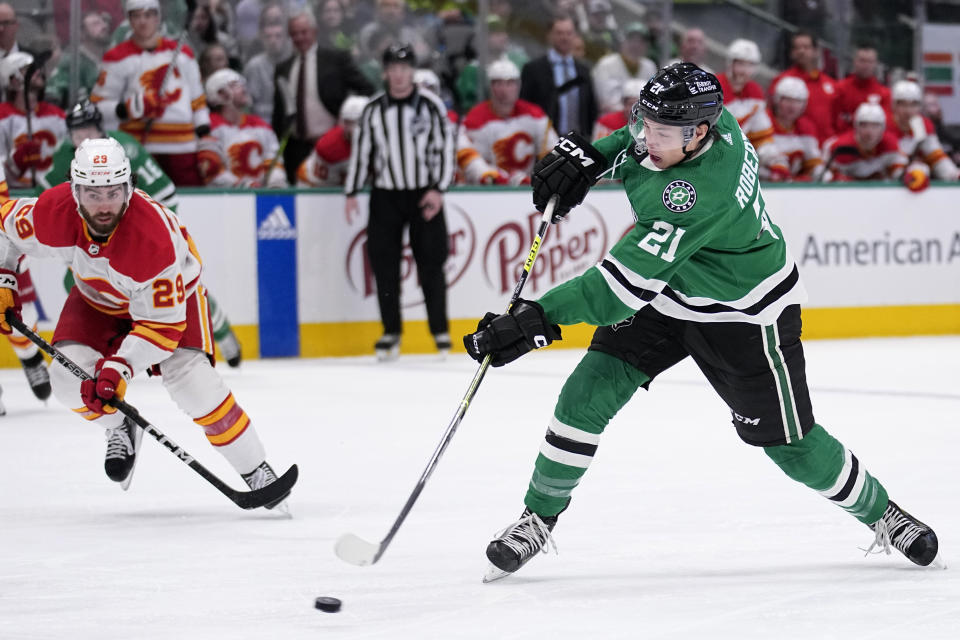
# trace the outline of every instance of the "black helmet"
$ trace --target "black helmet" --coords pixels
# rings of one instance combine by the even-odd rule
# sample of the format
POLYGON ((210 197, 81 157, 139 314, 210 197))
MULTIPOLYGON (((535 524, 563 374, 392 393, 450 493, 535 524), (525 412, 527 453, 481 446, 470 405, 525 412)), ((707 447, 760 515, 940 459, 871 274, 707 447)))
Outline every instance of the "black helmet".
POLYGON ((642 90, 638 102, 633 106, 635 119, 640 117, 664 124, 678 126, 696 126, 705 122, 712 128, 720 117, 723 105, 723 94, 718 78, 690 62, 678 62, 663 68, 647 82, 642 90))
POLYGON ((384 52, 382 58, 382 62, 384 67, 391 63, 401 62, 416 67, 416 57, 412 46, 408 44, 399 44, 388 47, 384 52))
POLYGON ((68 130, 95 125, 98 129, 102 129, 102 116, 96 105, 85 98, 79 102, 70 110, 66 116, 66 125, 68 130))

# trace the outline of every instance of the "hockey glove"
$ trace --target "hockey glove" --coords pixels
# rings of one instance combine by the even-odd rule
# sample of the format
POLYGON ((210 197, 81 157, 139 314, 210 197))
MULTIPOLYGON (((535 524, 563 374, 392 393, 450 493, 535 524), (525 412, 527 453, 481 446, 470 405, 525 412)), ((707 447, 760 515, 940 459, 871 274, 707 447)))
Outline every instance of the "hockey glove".
POLYGON ((16 146, 12 158, 17 168, 21 174, 26 173, 30 168, 35 167, 39 164, 42 158, 42 152, 41 143, 36 140, 26 140, 16 146))
POLYGON ((463 342, 469 355, 478 362, 482 361, 487 354, 492 355, 491 364, 496 368, 513 361, 533 349, 544 347, 561 338, 561 331, 558 325, 548 323, 541 306, 535 302, 519 299, 509 312, 501 315, 487 313, 479 323, 476 332, 464 336, 463 342))
POLYGON ((908 189, 913 192, 920 192, 925 190, 930 184, 930 179, 928 166, 924 163, 920 162, 914 162, 907 167, 902 178, 903 182, 908 189))
POLYGON ((572 131, 559 139, 553 150, 537 162, 532 173, 531 183, 535 207, 542 212, 553 195, 558 195, 558 201, 553 213, 552 222, 557 223, 573 208, 583 201, 589 189, 598 181, 599 177, 607 168, 607 160, 588 141, 578 134, 572 131))
POLYGON ((81 397, 86 407, 97 414, 110 414, 115 413, 117 409, 109 403, 123 400, 128 380, 132 379, 132 371, 124 359, 115 357, 101 359, 97 362, 94 379, 84 380, 81 384, 81 397))
POLYGON ((138 91, 125 101, 126 111, 129 118, 134 120, 145 119, 155 119, 161 117, 165 111, 166 103, 161 97, 157 91, 149 89, 144 91, 138 91))
POLYGON ((21 313, 21 304, 19 298, 17 277, 14 271, 4 269, 0 269, 0 333, 6 335, 10 335, 13 330, 6 318, 8 311, 11 311, 15 316, 19 318, 21 313))

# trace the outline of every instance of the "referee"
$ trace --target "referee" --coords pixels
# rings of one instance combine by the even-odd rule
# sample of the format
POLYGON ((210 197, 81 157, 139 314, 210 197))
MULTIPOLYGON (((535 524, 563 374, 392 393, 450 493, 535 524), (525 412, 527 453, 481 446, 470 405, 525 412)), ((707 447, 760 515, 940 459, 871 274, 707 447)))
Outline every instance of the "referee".
POLYGON ((443 104, 435 94, 420 91, 413 82, 415 58, 411 45, 389 47, 382 56, 386 91, 373 97, 363 112, 354 134, 345 189, 347 222, 351 222, 358 211, 356 194, 370 178, 372 184, 367 232, 367 251, 375 279, 384 334, 374 346, 380 360, 394 359, 399 353, 402 328, 400 309, 400 273, 403 229, 409 224, 410 242, 424 296, 429 327, 439 352, 446 353, 451 347, 448 329, 444 264, 448 255, 448 241, 443 209, 443 193, 451 183, 454 170, 454 135, 443 104))

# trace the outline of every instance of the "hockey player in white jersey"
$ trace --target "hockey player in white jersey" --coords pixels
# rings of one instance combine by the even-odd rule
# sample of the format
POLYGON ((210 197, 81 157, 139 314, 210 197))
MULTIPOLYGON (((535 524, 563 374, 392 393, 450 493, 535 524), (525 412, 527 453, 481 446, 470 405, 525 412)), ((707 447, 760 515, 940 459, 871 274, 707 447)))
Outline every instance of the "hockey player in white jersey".
POLYGON ((54 395, 78 416, 106 428, 107 446, 104 469, 110 479, 122 484, 132 471, 141 430, 111 404, 124 398, 127 384, 139 372, 159 374, 171 398, 205 433, 208 440, 254 490, 277 480, 252 422, 213 367, 212 333, 206 293, 201 281, 202 263, 194 242, 175 214, 133 187, 131 167, 122 147, 115 139, 88 139, 78 147, 71 168, 71 181, 46 190, 40 197, 13 200, 0 207, 0 332, 11 333, 5 313, 18 313, 17 282, 13 272, 21 255, 55 258, 70 264, 77 281, 64 303, 51 343, 93 377, 83 381, 60 365, 50 370, 54 395))
POLYGON ((35 186, 37 176, 43 174, 52 164, 54 151, 61 139, 66 136, 65 115, 58 107, 43 101, 45 78, 42 68, 32 75, 29 88, 24 87, 26 71, 34 61, 33 55, 23 52, 15 52, 0 60, 0 87, 3 93, 3 101, 0 105, 0 155, 9 184, 12 188, 29 188, 35 186), (30 113, 26 111, 26 100, 29 99, 30 113))
POLYGON ((352 145, 352 138, 361 114, 370 98, 363 96, 350 96, 342 103, 338 124, 326 132, 316 143, 313 150, 297 170, 297 186, 310 187, 330 187, 343 186, 346 180, 352 145))
POLYGON ((210 75, 205 84, 207 103, 213 111, 211 115, 211 132, 200 141, 199 162, 201 176, 206 183, 218 186, 237 187, 287 187, 287 182, 282 160, 278 155, 279 143, 276 135, 268 123, 257 116, 247 112, 251 102, 243 76, 231 69, 221 69, 210 75))
MULTIPOLYGON (((933 124, 926 116, 922 115, 922 90, 916 82, 903 80, 894 84, 892 88, 893 123, 888 126, 888 130, 897 138, 900 150, 912 161, 926 165, 927 173, 937 180, 956 181, 960 175, 958 168, 945 152, 940 142, 933 124)), ((918 169, 923 172, 923 167, 911 166, 911 171, 918 169)))
POLYGON ((723 92, 724 105, 737 120, 742 130, 758 153, 761 170, 766 173, 766 179, 777 181, 787 180, 789 176, 786 159, 772 143, 773 127, 766 110, 766 99, 762 88, 752 79, 761 60, 759 48, 754 41, 743 39, 735 39, 727 48, 727 70, 717 75, 723 92))
MULTIPOLYGON (((806 85, 801 79, 786 75, 775 87, 771 109, 768 113, 773 126, 773 144, 779 153, 785 157, 791 181, 810 181, 818 170, 822 163, 816 128, 813 122, 803 115, 809 95, 806 85)), ((759 173, 760 179, 765 180, 770 178, 768 171, 765 167, 761 167, 759 173)))
POLYGON ((557 135, 547 115, 539 106, 519 98, 520 86, 520 71, 510 60, 498 60, 489 66, 487 73, 490 84, 490 99, 474 106, 464 118, 461 131, 463 135, 458 141, 457 162, 468 184, 529 184, 530 173, 535 162, 549 151, 557 141, 557 135))
POLYGON ((160 3, 156 0, 126 0, 125 7, 132 31, 131 38, 110 49, 104 56, 99 77, 91 95, 91 101, 97 103, 104 117, 105 129, 118 129, 136 137, 157 160, 167 175, 179 186, 199 186, 201 182, 197 169, 196 155, 198 139, 209 131, 210 118, 195 56, 190 47, 172 39, 162 37, 160 31, 160 3))

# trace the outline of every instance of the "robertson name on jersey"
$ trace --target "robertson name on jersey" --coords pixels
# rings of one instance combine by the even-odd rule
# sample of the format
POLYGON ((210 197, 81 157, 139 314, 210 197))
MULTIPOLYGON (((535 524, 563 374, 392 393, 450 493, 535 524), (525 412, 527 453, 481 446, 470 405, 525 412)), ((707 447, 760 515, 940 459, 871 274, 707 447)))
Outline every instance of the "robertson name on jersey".
MULTIPOLYGON (((177 346, 185 329, 188 304, 204 304, 205 296, 193 296, 200 283, 201 261, 193 241, 174 213, 160 205, 138 189, 132 195, 129 206, 113 233, 103 242, 93 239, 78 210, 68 182, 45 191, 40 197, 11 200, 0 207, 0 266, 14 271, 21 255, 58 258, 68 264, 73 271, 79 293, 90 306, 104 313, 132 320, 132 329, 120 345, 116 355, 126 360, 134 371, 141 371, 168 358, 177 346)), ((208 317, 203 308, 200 318, 208 317)))
POLYGON ((593 144, 613 166, 613 178, 621 178, 636 219, 635 227, 610 250, 600 263, 583 274, 551 290, 540 299, 549 320, 562 324, 585 322, 601 327, 625 320, 648 303, 666 316, 700 322, 743 322, 765 325, 773 323, 786 306, 803 302, 806 297, 797 266, 788 251, 781 232, 767 213, 758 178, 759 161, 756 151, 743 134, 733 116, 725 109, 716 125, 716 134, 692 159, 660 171, 647 156, 639 162, 629 129, 621 129, 593 144))

